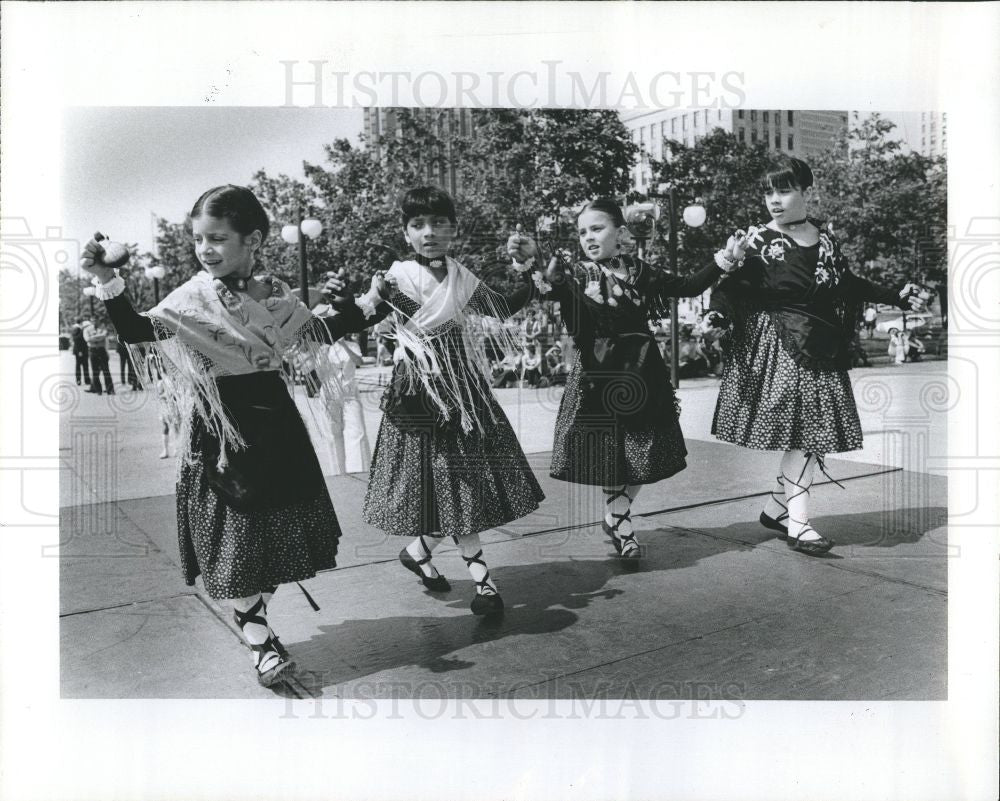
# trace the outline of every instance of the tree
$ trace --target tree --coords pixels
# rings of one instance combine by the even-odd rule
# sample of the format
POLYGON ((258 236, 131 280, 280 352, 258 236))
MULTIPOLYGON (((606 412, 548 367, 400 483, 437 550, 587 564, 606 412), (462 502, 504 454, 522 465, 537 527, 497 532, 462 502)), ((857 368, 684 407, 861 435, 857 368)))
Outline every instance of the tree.
MULTIPOLYGON (((736 229, 765 221, 766 217, 759 181, 767 166, 769 155, 764 144, 747 145, 738 141, 735 135, 717 128, 690 147, 668 139, 663 143, 669 155, 662 161, 652 160, 654 186, 664 183, 673 185, 678 208, 676 213, 679 221, 682 208, 700 197, 706 208, 706 221, 700 228, 691 228, 680 222, 678 229, 678 259, 680 273, 694 270, 712 262, 713 255, 736 229)), ((667 220, 662 220, 650 245, 650 258, 655 261, 666 262, 668 228, 667 220)))
POLYGON ((812 166, 817 179, 820 213, 833 224, 853 271, 878 283, 892 286, 907 280, 926 280, 944 282, 946 278, 946 258, 947 180, 945 159, 928 157, 915 152, 904 152, 902 144, 889 138, 895 124, 874 114, 840 135, 838 145, 815 159, 812 166))

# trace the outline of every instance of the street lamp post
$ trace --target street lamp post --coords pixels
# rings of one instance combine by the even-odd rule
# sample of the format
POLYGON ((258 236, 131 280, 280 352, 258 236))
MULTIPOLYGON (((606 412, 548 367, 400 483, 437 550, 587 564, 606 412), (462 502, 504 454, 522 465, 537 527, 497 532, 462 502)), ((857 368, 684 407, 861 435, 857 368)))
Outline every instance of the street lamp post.
POLYGON ((165 277, 165 268, 160 265, 145 268, 145 277, 153 282, 154 298, 154 305, 158 305, 159 301, 159 281, 165 277))
POLYGON ((311 218, 303 219, 300 209, 298 216, 298 225, 289 224, 283 227, 281 233, 282 239, 289 244, 298 244, 300 280, 302 302, 309 307, 309 285, 307 263, 306 239, 316 239, 322 231, 323 227, 321 221, 311 218))
MULTIPOLYGON (((679 225, 675 187, 671 184, 660 184, 655 192, 650 192, 649 197, 667 199, 668 243, 668 259, 671 272, 678 274, 678 233, 679 225)), ((671 297, 670 303, 671 323, 671 382, 676 389, 679 385, 679 314, 677 297, 671 297)), ((629 215, 631 223, 637 217, 641 227, 643 223, 650 229, 644 236, 638 234, 640 257, 642 259, 644 240, 652 235, 653 222, 658 216, 656 208, 648 208, 653 204, 643 204, 636 207, 634 213, 629 215)), ((705 208, 699 198, 685 207, 682 214, 684 223, 693 228, 699 227, 705 222, 706 216, 705 208)))

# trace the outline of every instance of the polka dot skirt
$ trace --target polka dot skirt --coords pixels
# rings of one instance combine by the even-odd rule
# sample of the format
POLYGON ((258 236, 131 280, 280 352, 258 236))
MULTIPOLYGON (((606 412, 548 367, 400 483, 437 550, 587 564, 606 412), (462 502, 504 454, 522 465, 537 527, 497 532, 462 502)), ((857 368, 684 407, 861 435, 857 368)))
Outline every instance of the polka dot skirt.
POLYGON ((193 585, 196 577, 201 573, 208 594, 215 600, 250 596, 269 586, 311 578, 318 571, 335 567, 338 542, 341 532, 326 486, 314 498, 277 509, 248 513, 239 512, 227 506, 208 484, 200 461, 182 466, 177 489, 178 532, 182 570, 187 584, 193 585))
POLYGON ((365 521, 392 535, 415 537, 419 534, 454 536, 481 532, 518 519, 537 509, 544 496, 505 414, 493 397, 487 399, 496 420, 491 422, 484 409, 480 414, 485 430, 465 433, 457 423, 402 425, 389 414, 383 416, 375 448, 363 512, 365 521))
POLYGON ((785 451, 795 449, 824 454, 855 450, 862 447, 862 432, 850 381, 847 371, 813 369, 797 364, 781 344, 776 326, 769 312, 757 312, 736 325, 724 369, 711 433, 721 440, 754 449, 785 451))
MULTIPOLYGON (((556 423, 550 475, 554 478, 573 483, 606 486, 653 483, 672 476, 685 468, 687 452, 677 416, 671 404, 665 404, 663 416, 653 426, 633 428, 616 424, 611 417, 584 417, 580 413, 585 391, 581 381, 581 364, 578 356, 568 376, 556 423)), ((668 394, 671 390, 668 384, 661 391, 668 394)))

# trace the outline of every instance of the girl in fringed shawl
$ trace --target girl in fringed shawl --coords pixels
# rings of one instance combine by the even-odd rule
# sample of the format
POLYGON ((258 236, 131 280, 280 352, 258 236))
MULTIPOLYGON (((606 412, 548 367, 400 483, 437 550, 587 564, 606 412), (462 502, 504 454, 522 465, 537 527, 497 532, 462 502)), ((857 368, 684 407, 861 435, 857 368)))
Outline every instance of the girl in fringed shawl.
POLYGON ((205 191, 191 210, 195 252, 204 270, 188 280, 145 314, 137 314, 124 292, 124 281, 101 262, 102 246, 92 239, 84 248, 80 266, 93 274, 97 289, 121 338, 128 343, 147 343, 151 358, 164 373, 161 384, 167 388, 168 417, 180 420, 182 448, 176 491, 179 547, 183 574, 190 586, 201 573, 208 595, 231 602, 235 619, 251 649, 258 681, 265 687, 284 678, 294 663, 267 621, 267 608, 278 585, 310 578, 318 571, 333 568, 341 533, 313 447, 285 382, 281 362, 301 354, 324 355, 326 346, 341 336, 346 318, 360 315, 355 305, 345 306, 346 314, 318 321, 282 281, 254 279, 255 261, 269 229, 268 217, 255 196, 246 188, 228 185, 205 191))
MULTIPOLYGON (((545 298, 559 301, 562 316, 578 352, 567 379, 555 427, 551 471, 552 478, 574 483, 601 486, 607 498, 603 529, 620 557, 634 570, 642 553, 630 520, 630 508, 642 485, 664 480, 685 468, 686 449, 679 424, 679 411, 670 378, 648 323, 665 316, 664 302, 671 297, 692 297, 704 292, 724 273, 714 264, 687 278, 676 277, 622 253, 628 232, 622 211, 612 199, 599 198, 586 205, 578 216, 578 236, 584 259, 562 266, 554 256, 545 274, 535 270, 533 278, 545 298)), ((508 240, 507 248, 518 269, 531 270, 540 253, 534 240, 519 231, 508 240)))
POLYGON ((398 558, 431 591, 446 592, 451 586, 430 562, 434 550, 447 535, 456 543, 476 585, 471 607, 475 615, 501 614, 504 604, 483 556, 479 533, 525 516, 537 508, 544 497, 508 420, 492 393, 487 344, 497 352, 513 352, 518 345, 503 326, 484 325, 482 318, 506 319, 523 306, 533 295, 533 285, 527 281, 509 298, 498 294, 447 254, 458 224, 451 196, 436 187, 418 187, 407 192, 400 201, 404 236, 414 252, 411 258, 393 263, 385 278, 393 288, 386 302, 375 307, 367 298, 358 300, 371 325, 391 315, 396 340, 393 375, 381 402, 384 413, 376 442, 364 506, 364 520, 390 534, 412 538, 398 558))
POLYGON ((808 555, 823 555, 833 547, 834 541, 816 532, 809 523, 808 494, 817 464, 822 471, 824 455, 862 448, 862 433, 850 379, 851 343, 864 301, 920 310, 924 305, 917 286, 909 283, 899 291, 878 286, 851 273, 839 245, 827 226, 806 216, 814 178, 806 162, 784 155, 773 160, 762 180, 763 199, 772 220, 730 239, 728 246, 715 255, 722 266, 743 265, 737 274, 722 282, 713 295, 706 321, 707 333, 728 343, 712 432, 719 439, 749 448, 781 451, 780 474, 759 519, 792 548, 808 555))

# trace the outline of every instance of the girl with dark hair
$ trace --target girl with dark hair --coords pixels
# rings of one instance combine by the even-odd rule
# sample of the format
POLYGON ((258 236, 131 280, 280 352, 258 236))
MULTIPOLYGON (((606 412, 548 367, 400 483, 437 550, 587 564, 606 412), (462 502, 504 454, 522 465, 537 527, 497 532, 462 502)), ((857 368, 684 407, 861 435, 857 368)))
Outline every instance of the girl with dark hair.
POLYGON ((813 556, 827 553, 835 544, 809 525, 808 495, 816 465, 822 470, 824 454, 854 450, 862 447, 862 432, 848 372, 851 365, 851 343, 864 301, 917 309, 923 306, 916 285, 908 284, 899 291, 880 287, 851 273, 831 228, 807 215, 807 207, 812 195, 813 175, 806 162, 784 155, 773 160, 762 180, 763 200, 772 220, 752 228, 715 255, 720 266, 743 265, 738 273, 722 282, 712 295, 707 334, 728 339, 721 384, 712 429, 718 439, 750 448, 781 451, 780 474, 760 517, 761 524, 774 531, 794 549, 813 556))
MULTIPOLYGON (((553 257, 545 274, 533 273, 546 299, 557 300, 578 354, 568 375, 556 422, 551 469, 551 477, 568 482, 601 486, 607 498, 603 529, 620 556, 634 566, 642 553, 631 524, 630 509, 642 485, 663 480, 685 468, 686 449, 679 424, 679 411, 667 370, 648 323, 665 315, 664 302, 671 297, 692 297, 708 289, 724 272, 714 264, 687 278, 675 277, 621 252, 627 231, 624 215, 613 199, 599 198, 586 205, 578 216, 578 235, 583 258, 565 266, 553 257)), ((517 232, 508 240, 507 249, 519 269, 530 270, 541 254, 532 238, 517 232)))
POLYGON ((533 286, 527 281, 509 298, 499 295, 447 254, 458 223, 451 196, 436 187, 418 187, 407 192, 400 202, 404 236, 414 252, 411 257, 393 263, 385 277, 391 288, 387 301, 377 306, 359 300, 370 324, 391 316, 395 333, 394 370, 382 401, 383 416, 377 439, 364 506, 364 520, 390 534, 412 538, 398 557, 431 591, 448 591, 450 585, 431 563, 432 552, 447 535, 455 541, 476 585, 471 610, 476 615, 498 615, 504 604, 483 557, 479 533, 500 526, 533 512, 544 497, 508 420, 492 393, 488 351, 512 353, 518 346, 503 326, 482 324, 482 318, 507 319, 533 296, 533 286))
POLYGON ((282 679, 293 663, 267 621, 267 608, 278 585, 310 578, 318 571, 333 568, 341 531, 314 450, 282 375, 282 360, 303 352, 315 356, 343 334, 345 319, 361 317, 351 303, 352 312, 318 321, 281 280, 257 280, 252 275, 270 225, 266 213, 250 189, 229 185, 211 189, 198 199, 190 213, 196 254, 203 269, 146 313, 137 314, 124 292, 124 281, 101 260, 103 246, 92 239, 84 248, 80 266, 94 275, 98 293, 123 341, 148 344, 149 357, 163 372, 165 418, 180 420, 179 442, 183 443, 176 492, 180 560, 186 582, 192 586, 199 573, 211 598, 230 600, 234 617, 252 651, 257 678, 265 687, 282 679))

